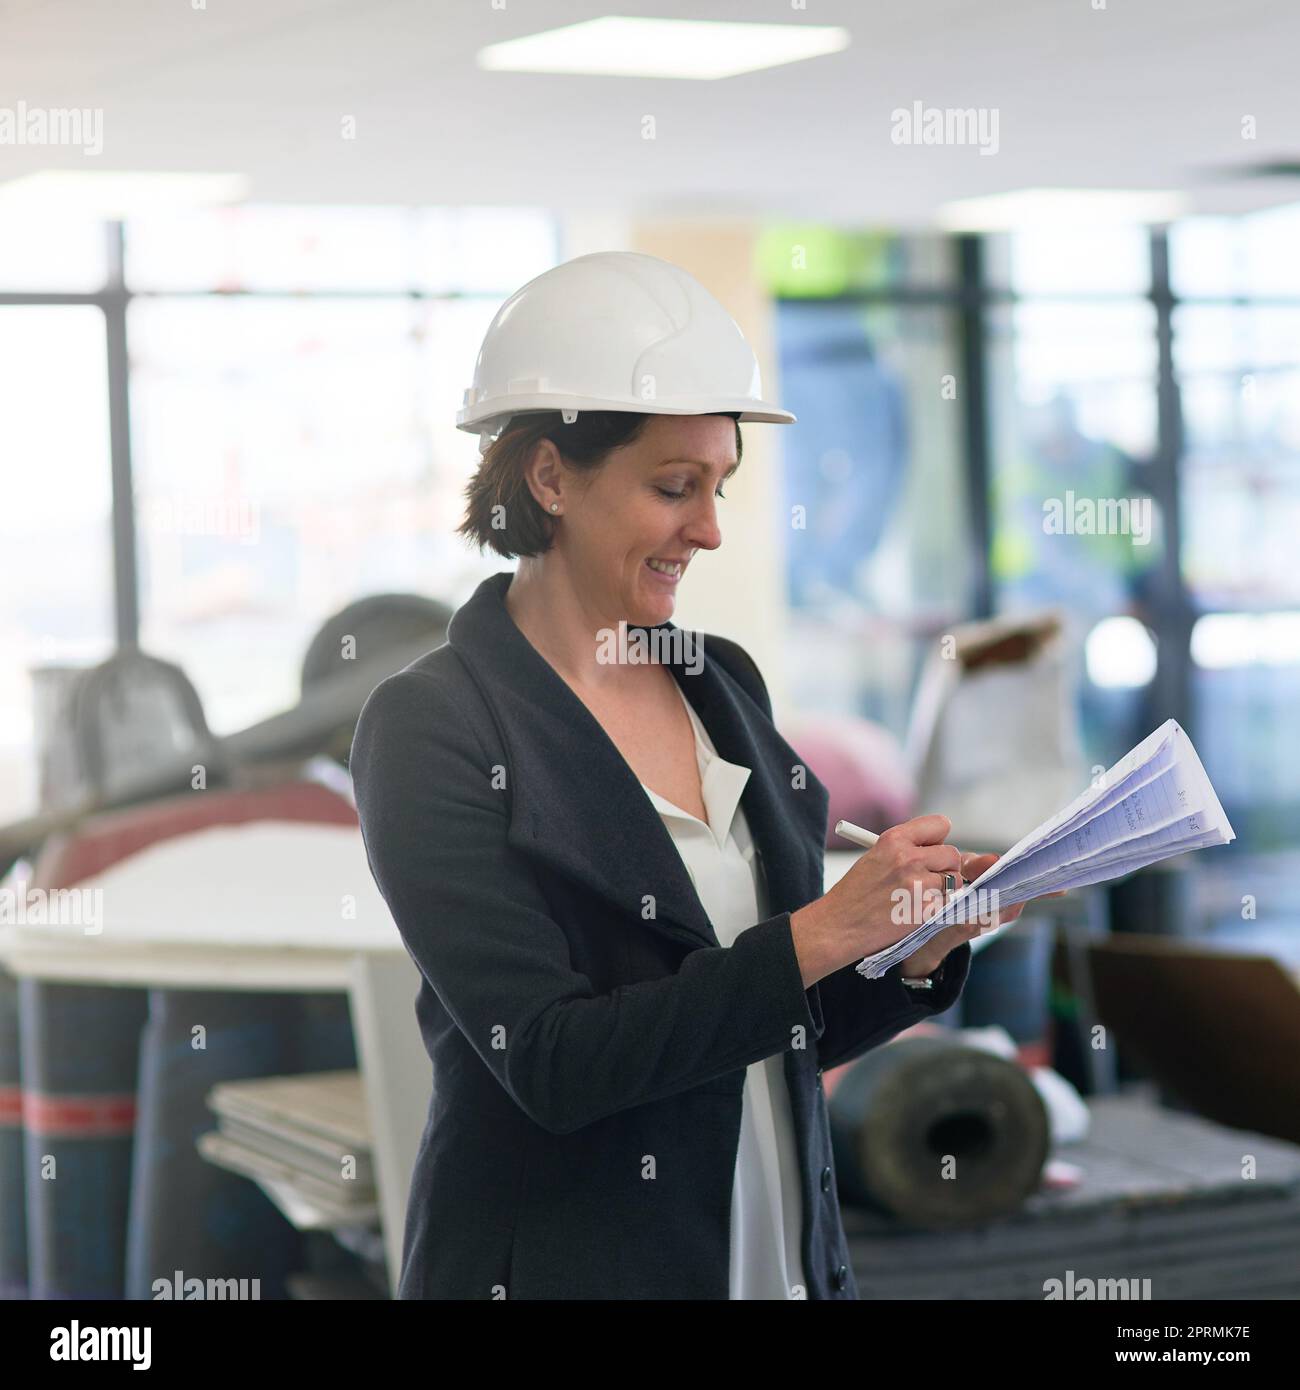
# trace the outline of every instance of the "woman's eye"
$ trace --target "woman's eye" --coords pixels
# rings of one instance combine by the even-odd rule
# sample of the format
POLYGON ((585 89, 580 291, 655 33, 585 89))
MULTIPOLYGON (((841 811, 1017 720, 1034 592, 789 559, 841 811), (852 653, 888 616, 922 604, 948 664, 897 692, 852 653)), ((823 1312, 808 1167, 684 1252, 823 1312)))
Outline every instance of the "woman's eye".
MULTIPOLYGON (((662 488, 655 488, 663 496, 676 500, 680 500, 686 496, 686 491, 675 492, 662 488)), ((725 494, 720 487, 715 494, 718 498, 725 499, 725 494)))

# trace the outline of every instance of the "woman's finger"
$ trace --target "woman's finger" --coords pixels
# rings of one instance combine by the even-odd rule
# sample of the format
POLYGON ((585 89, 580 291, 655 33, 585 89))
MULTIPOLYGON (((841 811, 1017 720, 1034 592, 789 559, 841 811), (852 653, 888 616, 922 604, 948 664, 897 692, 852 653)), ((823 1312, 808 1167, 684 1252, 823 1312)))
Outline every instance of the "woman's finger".
POLYGON ((968 853, 961 856, 962 875, 969 881, 973 880, 983 873, 994 864, 999 856, 989 853, 968 853))
MULTIPOLYGON (((909 925, 915 927, 934 915, 947 903, 948 887, 943 873, 925 872, 913 879, 907 920, 909 925)), ((953 891, 959 890, 963 885, 960 876, 954 875, 953 891)))
POLYGON ((920 851, 917 861, 926 869, 937 874, 950 873, 960 877, 963 873, 962 856, 959 850, 954 846, 944 844, 927 847, 920 851))

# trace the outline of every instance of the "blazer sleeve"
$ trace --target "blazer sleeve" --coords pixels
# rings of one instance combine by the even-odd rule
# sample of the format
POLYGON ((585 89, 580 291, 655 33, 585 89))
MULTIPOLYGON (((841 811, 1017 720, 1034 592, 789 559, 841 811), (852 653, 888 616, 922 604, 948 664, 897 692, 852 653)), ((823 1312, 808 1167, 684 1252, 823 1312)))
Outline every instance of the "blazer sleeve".
MULTIPOLYGON (((411 956, 453 1020, 503 1088, 529 1117, 552 1133, 569 1133, 621 1110, 658 1100, 719 1078, 816 1035, 819 1024, 809 1010, 787 911, 750 927, 730 946, 689 951, 676 974, 599 993, 572 963, 565 931, 552 916, 529 859, 507 843, 509 794, 494 787, 491 761, 472 728, 436 681, 409 669, 389 677, 373 690, 358 720, 350 761, 369 866, 411 956)), ((628 929, 611 911, 610 932, 628 929)))
MULTIPOLYGON (((945 1011, 957 1001, 968 976, 971 958, 970 943, 963 943, 948 954, 934 977, 934 989, 917 992, 902 983, 902 965, 897 965, 875 980, 858 975, 855 961, 822 978, 808 990, 811 1010, 822 1025, 817 1036, 818 1062, 825 1070, 845 1064, 915 1024, 945 1011)), ((712 648, 738 657, 734 674, 770 722, 772 716, 770 696, 758 665, 743 647, 727 639, 711 638, 712 648)))
POLYGON ((971 948, 967 941, 948 953, 934 979, 933 990, 916 991, 903 984, 901 966, 894 966, 882 976, 869 980, 857 974, 855 961, 817 982, 825 1027, 817 1043, 820 1066, 827 1069, 849 1062, 908 1028, 951 1007, 959 997, 969 971, 971 948))

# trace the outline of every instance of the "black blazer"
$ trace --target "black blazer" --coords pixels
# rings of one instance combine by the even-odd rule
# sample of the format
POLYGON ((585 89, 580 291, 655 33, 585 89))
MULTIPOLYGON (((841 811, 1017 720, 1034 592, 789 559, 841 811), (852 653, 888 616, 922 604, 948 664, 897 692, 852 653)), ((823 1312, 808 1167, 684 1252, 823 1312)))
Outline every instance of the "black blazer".
POLYGON ((385 680, 370 694, 356 729, 350 761, 369 866, 423 978, 414 1007, 433 1069, 433 1090, 408 1200, 399 1298, 728 1298, 731 1198, 746 1066, 782 1051, 801 1165, 802 1253, 808 1299, 857 1298, 836 1196, 822 1074, 954 1003, 969 970, 969 945, 950 954, 934 991, 914 995, 893 972, 868 982, 849 965, 804 990, 792 939, 790 913, 821 895, 828 793, 774 728, 767 691, 753 660, 728 639, 701 634, 702 671, 671 667, 722 757, 753 769, 741 799, 768 887, 770 915, 721 948, 669 832, 605 730, 516 626, 503 601, 512 573, 488 577, 452 618, 446 643, 385 680))

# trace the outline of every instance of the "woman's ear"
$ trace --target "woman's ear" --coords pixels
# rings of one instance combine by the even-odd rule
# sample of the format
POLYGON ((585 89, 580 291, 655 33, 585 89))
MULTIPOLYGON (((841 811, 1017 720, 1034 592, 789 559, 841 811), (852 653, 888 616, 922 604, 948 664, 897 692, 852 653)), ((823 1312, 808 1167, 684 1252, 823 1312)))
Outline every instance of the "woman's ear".
POLYGON ((523 470, 525 480, 534 498, 545 511, 551 502, 561 497, 564 484, 564 464, 558 449, 551 439, 542 438, 535 443, 523 470))

